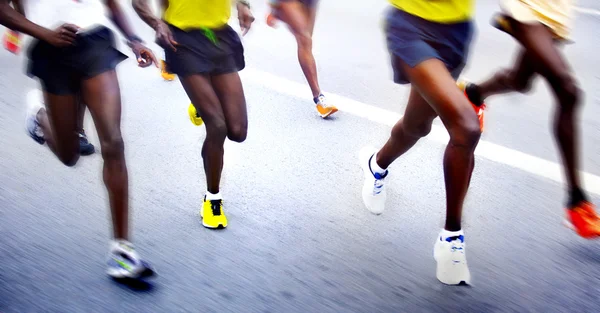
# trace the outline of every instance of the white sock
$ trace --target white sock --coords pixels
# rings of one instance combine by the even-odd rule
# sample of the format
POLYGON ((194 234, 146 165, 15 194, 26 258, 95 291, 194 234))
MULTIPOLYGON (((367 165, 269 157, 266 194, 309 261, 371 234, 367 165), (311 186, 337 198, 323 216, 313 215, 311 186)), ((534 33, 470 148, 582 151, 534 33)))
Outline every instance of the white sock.
POLYGON ((217 194, 213 194, 208 191, 206 193, 206 199, 210 201, 211 200, 221 200, 223 199, 221 194, 219 191, 217 194))
POLYGON ((451 237, 455 237, 463 235, 464 237, 464 233, 462 229, 458 231, 448 231, 444 229, 442 229, 442 230, 440 233, 441 240, 444 240, 451 237))
POLYGON ((384 175, 387 171, 386 169, 382 169, 376 162, 377 154, 374 154, 371 159, 370 162, 370 167, 373 174, 377 174, 384 175))

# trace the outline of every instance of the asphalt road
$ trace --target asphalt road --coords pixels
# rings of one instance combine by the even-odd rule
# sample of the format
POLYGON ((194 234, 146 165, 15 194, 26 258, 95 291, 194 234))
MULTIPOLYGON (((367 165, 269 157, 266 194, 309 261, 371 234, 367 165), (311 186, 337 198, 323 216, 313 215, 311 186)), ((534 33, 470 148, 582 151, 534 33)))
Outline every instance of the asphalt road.
MULTIPOLYGON (((323 121, 314 114, 307 89, 280 90, 255 73, 269 73, 295 87, 305 83, 296 60, 293 37, 282 27, 274 30, 264 25, 265 4, 256 2, 254 11, 258 19, 251 33, 244 38, 248 68, 242 75, 249 109, 249 137, 244 144, 227 144, 223 188, 230 225, 225 231, 204 230, 197 214, 205 188, 200 152, 205 130, 190 125, 185 110, 189 102, 178 82, 164 82, 155 69, 139 69, 130 59, 119 66, 124 108, 123 124, 131 186, 134 238, 140 252, 155 266, 160 275, 151 285, 132 288, 111 282, 104 274, 109 229, 106 195, 101 182, 101 155, 82 158, 75 168, 64 168, 45 146, 36 145, 23 131, 25 94, 37 85, 23 74, 24 58, 0 50, 0 130, 0 312, 504 312, 598 312, 600 285, 600 242, 582 240, 561 225, 564 186, 531 170, 524 170, 479 156, 465 210, 469 263, 474 279, 473 287, 445 287, 436 280, 432 243, 442 224, 445 202, 441 161, 444 144, 427 138, 391 167, 387 212, 377 217, 364 210, 361 200, 362 173, 357 163, 357 153, 363 145, 381 145, 389 136, 390 126, 342 110, 334 119, 323 121)), ((403 113, 408 88, 394 85, 381 29, 385 1, 329 0, 322 3, 315 33, 315 50, 324 91, 397 113, 403 113)), ((481 140, 553 162, 558 161, 549 126, 553 109, 552 98, 544 83, 537 83, 530 95, 509 95, 491 99, 486 132, 481 140)), ((599 14, 578 14, 573 35, 576 44, 564 48, 587 96, 581 116, 584 171, 600 176, 600 109, 599 14)), ((488 21, 497 8, 496 1, 479 1, 477 12, 478 32, 465 76, 475 80, 486 78, 493 70, 509 64, 517 47, 510 38, 489 26, 488 21)), ((134 25, 150 42, 153 34, 137 20, 134 25)), ((598 10, 597 0, 580 1, 580 6, 598 10)), ((98 143, 88 118, 87 125, 94 143, 98 143)))

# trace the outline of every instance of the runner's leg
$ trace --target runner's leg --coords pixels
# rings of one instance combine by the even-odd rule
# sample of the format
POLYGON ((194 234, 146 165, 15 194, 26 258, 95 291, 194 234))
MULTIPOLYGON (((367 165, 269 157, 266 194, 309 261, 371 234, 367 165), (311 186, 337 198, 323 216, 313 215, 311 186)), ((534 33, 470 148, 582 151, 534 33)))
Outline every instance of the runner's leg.
POLYGON ((82 99, 87 105, 94 120, 100 142, 102 156, 104 161, 103 172, 104 182, 108 192, 112 215, 114 238, 118 239, 129 240, 128 215, 129 217, 128 175, 124 151, 124 144, 121 132, 121 100, 119 84, 115 70, 111 70, 82 81, 82 99))
POLYGON ((530 90, 532 80, 535 74, 534 61, 526 51, 520 51, 514 66, 510 69, 500 71, 494 74, 491 78, 480 84, 475 85, 482 103, 489 96, 515 91, 524 93, 530 90))
POLYGON ((322 93, 318 82, 316 63, 312 51, 312 27, 314 27, 314 20, 312 26, 305 12, 304 5, 298 1, 283 1, 279 3, 278 9, 278 18, 287 24, 296 39, 298 48, 298 59, 301 67, 311 89, 314 98, 316 98, 322 93))
POLYGON ((77 132, 77 117, 78 105, 77 98, 74 94, 68 95, 57 95, 44 91, 46 109, 39 110, 37 114, 37 119, 44 134, 44 137, 50 149, 58 158, 62 163, 68 166, 74 166, 77 162, 79 158, 79 144, 77 132))
POLYGON ((188 96, 200 114, 206 126, 206 136, 202 150, 202 154, 207 183, 207 191, 213 194, 218 194, 220 190, 220 183, 223 164, 224 142, 227 136, 228 131, 227 124, 221 104, 213 86, 211 78, 205 75, 190 75, 179 78, 188 96))
POLYGON ((246 139, 247 135, 248 121, 246 103, 242 84, 238 72, 212 76, 212 85, 221 104, 227 128, 227 136, 231 141, 242 142, 246 139))

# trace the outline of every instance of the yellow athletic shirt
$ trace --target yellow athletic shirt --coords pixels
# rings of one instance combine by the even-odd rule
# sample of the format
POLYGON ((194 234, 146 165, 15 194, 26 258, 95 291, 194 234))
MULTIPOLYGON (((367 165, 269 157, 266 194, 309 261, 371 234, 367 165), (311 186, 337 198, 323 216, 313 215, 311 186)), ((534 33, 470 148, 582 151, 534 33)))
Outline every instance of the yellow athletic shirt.
POLYGON ((474 0, 389 0, 393 6, 412 15, 414 15, 433 22, 442 23, 453 23, 464 22, 470 20, 474 12, 474 0))
POLYGON ((164 18, 166 22, 176 27, 184 30, 191 29, 210 28, 212 29, 219 28, 227 24, 231 14, 231 8, 232 4, 231 0, 168 0, 168 7, 164 14, 164 18))

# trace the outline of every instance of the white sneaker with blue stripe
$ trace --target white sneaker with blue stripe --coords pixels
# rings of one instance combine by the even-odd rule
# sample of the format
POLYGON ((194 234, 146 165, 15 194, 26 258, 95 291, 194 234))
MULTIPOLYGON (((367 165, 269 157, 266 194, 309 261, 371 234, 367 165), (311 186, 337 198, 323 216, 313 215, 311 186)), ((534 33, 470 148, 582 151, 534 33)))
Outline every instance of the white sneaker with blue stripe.
POLYGON ((154 271, 149 264, 140 259, 132 244, 127 241, 120 240, 118 241, 113 241, 111 244, 108 263, 107 274, 113 278, 118 279, 128 278, 133 279, 140 279, 152 276, 154 275, 154 271))
POLYGON ((365 147, 360 151, 359 160, 364 173, 365 179, 362 191, 363 202, 368 210, 372 213, 378 215, 384 212, 387 195, 385 185, 385 179, 388 174, 387 170, 385 174, 373 173, 370 164, 371 160, 378 150, 372 147, 365 147))
POLYGON ((463 231, 454 232, 450 235, 448 231, 443 230, 438 236, 434 248, 434 258, 437 263, 436 275, 439 281, 445 284, 450 285, 470 284, 471 280, 471 275, 467 264, 465 239, 463 231))

